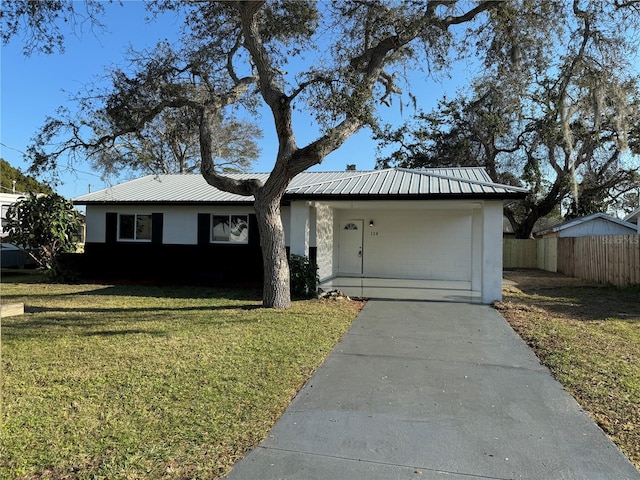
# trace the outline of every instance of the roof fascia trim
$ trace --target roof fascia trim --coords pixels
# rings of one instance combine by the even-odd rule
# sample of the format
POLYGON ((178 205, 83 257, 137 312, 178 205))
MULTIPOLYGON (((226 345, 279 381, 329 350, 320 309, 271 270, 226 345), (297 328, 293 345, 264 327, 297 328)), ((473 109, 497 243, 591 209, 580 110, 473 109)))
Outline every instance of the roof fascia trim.
POLYGON ((346 200, 402 200, 409 201, 432 200, 519 200, 527 195, 523 192, 511 192, 509 193, 482 193, 424 194, 348 194, 344 195, 336 194, 285 194, 283 199, 292 201, 295 200, 346 200))

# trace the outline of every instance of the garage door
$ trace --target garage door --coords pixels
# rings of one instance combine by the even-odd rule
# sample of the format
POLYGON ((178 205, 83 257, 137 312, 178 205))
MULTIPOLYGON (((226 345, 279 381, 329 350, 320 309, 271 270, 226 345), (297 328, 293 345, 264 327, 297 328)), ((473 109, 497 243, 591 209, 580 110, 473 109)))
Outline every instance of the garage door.
POLYGON ((472 218, 470 212, 450 211, 439 213, 420 211, 387 211, 383 213, 371 213, 372 227, 367 216, 364 220, 363 251, 363 275, 373 277, 408 278, 439 280, 471 281, 472 243, 472 218))

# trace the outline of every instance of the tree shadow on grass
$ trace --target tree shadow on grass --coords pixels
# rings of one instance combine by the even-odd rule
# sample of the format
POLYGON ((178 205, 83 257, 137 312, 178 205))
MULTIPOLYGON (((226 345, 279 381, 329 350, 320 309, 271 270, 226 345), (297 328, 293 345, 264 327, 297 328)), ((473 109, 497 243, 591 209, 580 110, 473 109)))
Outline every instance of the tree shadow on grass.
MULTIPOLYGON (((262 300, 262 286, 257 284, 221 283, 206 284, 198 283, 191 284, 181 283, 119 280, 112 282, 88 282, 65 284, 71 287, 75 286, 79 287, 86 286, 86 290, 50 295, 53 296, 92 295, 164 298, 189 299, 216 298, 234 300, 262 300)), ((2 274, 6 280, 12 283, 27 284, 40 284, 47 283, 41 272, 30 272, 23 275, 16 275, 8 278, 3 268, 2 274)))
POLYGON ((208 299, 212 298, 234 300, 260 300, 262 295, 261 289, 253 288, 233 288, 218 286, 200 286, 196 285, 192 286, 170 285, 109 285, 99 289, 93 290, 89 290, 80 294, 84 295, 109 296, 118 296, 183 299, 208 299))
POLYGON ((253 304, 232 304, 228 305, 203 305, 197 306, 189 305, 177 307, 110 307, 45 307, 25 305, 25 314, 39 314, 44 313, 71 314, 75 313, 96 314, 105 314, 103 315, 128 313, 132 314, 145 312, 154 313, 163 312, 167 313, 184 312, 198 312, 234 310, 241 310, 245 311, 263 308, 261 305, 253 304))
POLYGON ((156 337, 165 337, 169 334, 165 331, 152 330, 132 329, 127 329, 125 330, 103 330, 87 332, 82 335, 87 336, 95 336, 110 337, 126 335, 150 335, 156 337))
MULTIPOLYGON (((95 313, 88 317, 80 310, 69 313, 62 313, 53 310, 49 312, 43 310, 46 315, 13 317, 3 324, 2 334, 4 339, 45 337, 50 338, 66 336, 109 336, 143 334, 154 336, 167 336, 172 333, 171 324, 158 325, 158 322, 183 322, 188 326, 206 325, 222 327, 232 325, 253 324, 259 321, 255 318, 222 316, 218 317, 212 316, 204 318, 200 316, 195 318, 182 317, 166 318, 158 318, 157 311, 146 309, 150 314, 148 318, 127 318, 127 309, 119 309, 115 315, 109 315, 109 309, 105 309, 98 320, 95 313), (132 328, 127 325, 144 325, 145 321, 150 323, 149 328, 132 328), (125 327, 119 330, 118 326, 125 327), (163 330, 162 326, 169 327, 163 330)), ((176 330, 182 330, 182 326, 176 325, 176 330)))
MULTIPOLYGON (((551 314, 562 317, 569 317, 584 321, 603 321, 609 318, 614 318, 631 323, 640 322, 640 294, 632 288, 618 288, 613 286, 592 284, 581 280, 555 273, 538 271, 519 272, 514 275, 505 274, 505 277, 516 281, 517 288, 529 297, 525 298, 515 298, 514 300, 542 308, 551 314)), ((508 300, 509 294, 504 298, 508 300)))

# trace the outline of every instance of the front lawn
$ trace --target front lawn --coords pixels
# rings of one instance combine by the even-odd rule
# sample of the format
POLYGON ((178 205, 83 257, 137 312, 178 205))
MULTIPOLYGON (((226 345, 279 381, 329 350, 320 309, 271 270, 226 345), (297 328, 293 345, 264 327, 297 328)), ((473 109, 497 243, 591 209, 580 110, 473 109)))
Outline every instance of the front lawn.
POLYGON ((540 359, 636 466, 640 469, 640 291, 637 287, 625 289, 592 284, 562 275, 538 271, 505 272, 505 278, 516 283, 503 288, 503 302, 496 306, 512 326, 532 348, 540 359))
POLYGON ((25 302, 25 316, 2 318, 2 417, 0 455, 0 478, 42 479, 46 478, 171 479, 220 477, 263 438, 289 402, 349 327, 362 304, 348 301, 299 301, 287 312, 260 308, 259 291, 224 291, 203 287, 119 285, 53 285, 26 276, 2 278, 2 302, 25 302))

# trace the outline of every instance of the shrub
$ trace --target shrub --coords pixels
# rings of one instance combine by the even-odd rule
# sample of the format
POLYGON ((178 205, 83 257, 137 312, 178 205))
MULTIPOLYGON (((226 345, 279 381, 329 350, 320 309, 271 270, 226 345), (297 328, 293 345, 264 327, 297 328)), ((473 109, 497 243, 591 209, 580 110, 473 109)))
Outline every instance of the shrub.
POLYGON ((290 274, 290 283, 291 293, 295 296, 306 297, 310 297, 315 295, 319 281, 317 265, 307 257, 293 254, 289 258, 290 274))
POLYGON ((62 254, 76 251, 76 244, 75 239, 81 227, 80 213, 74 209, 73 204, 57 194, 41 195, 30 193, 13 204, 8 208, 6 216, 9 241, 24 249, 52 281, 64 281, 72 276, 72 272, 59 263, 59 259, 62 254))

